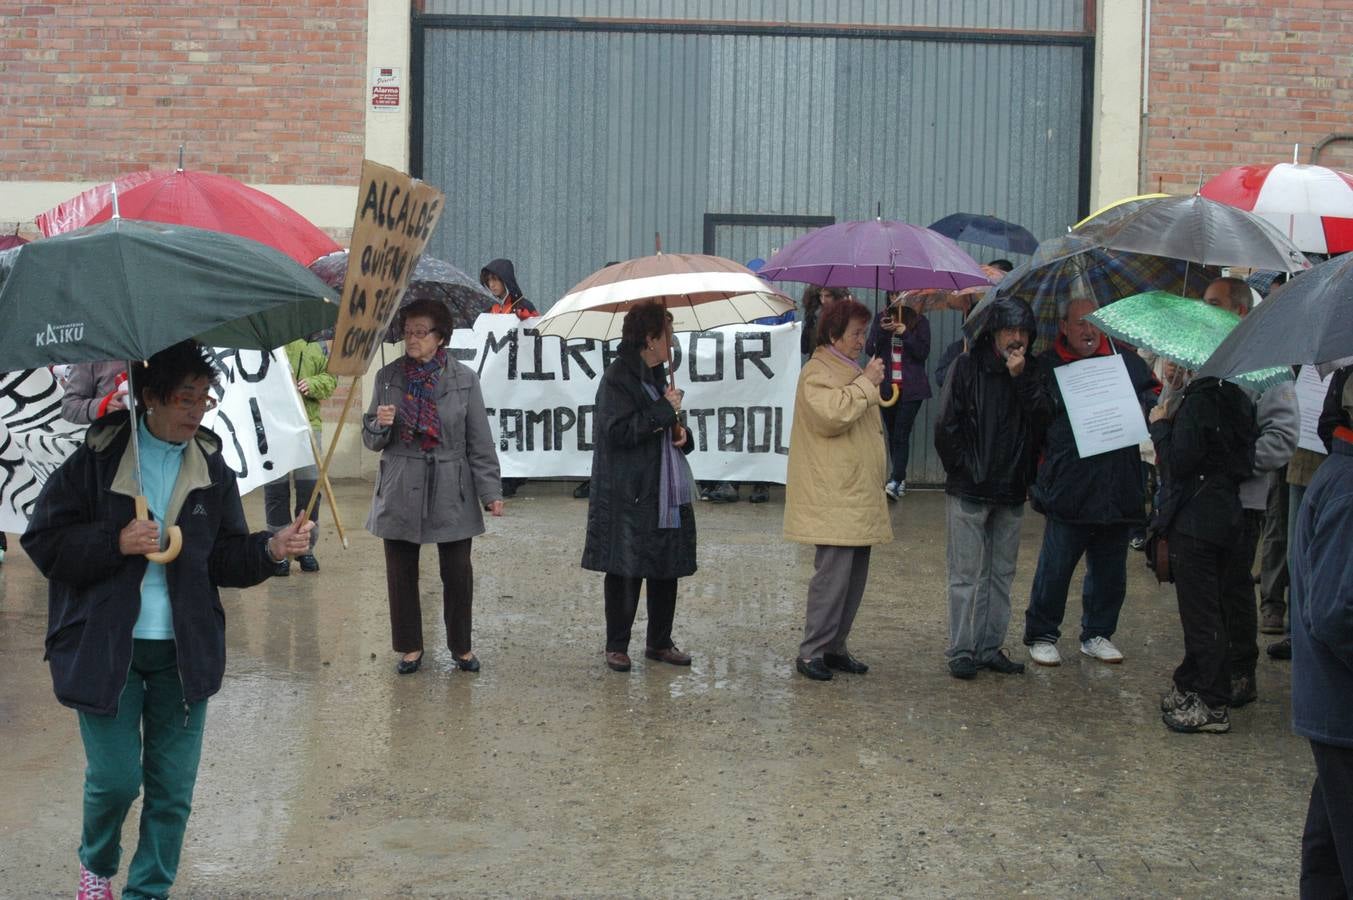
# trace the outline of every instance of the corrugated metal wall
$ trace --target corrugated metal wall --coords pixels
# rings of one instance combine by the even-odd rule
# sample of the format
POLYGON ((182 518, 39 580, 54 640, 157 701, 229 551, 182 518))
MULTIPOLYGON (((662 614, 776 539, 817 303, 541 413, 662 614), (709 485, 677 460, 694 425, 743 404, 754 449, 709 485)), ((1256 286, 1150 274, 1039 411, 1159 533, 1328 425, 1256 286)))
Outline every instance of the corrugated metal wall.
POLYGON ((881 0, 841 0, 837 3, 820 0, 426 0, 424 12, 430 14, 619 18, 900 26, 915 26, 957 28, 996 28, 1053 31, 1081 31, 1084 26, 1085 0, 881 0))
MULTIPOLYGON (((424 30, 422 77, 422 177, 445 190, 449 203, 428 251, 474 272, 491 257, 513 258, 523 289, 542 310, 605 261, 652 253, 655 232, 661 232, 665 250, 700 252, 705 213, 834 216, 838 221, 872 216, 880 202, 885 216, 925 225, 954 211, 987 212, 1024 224, 1040 236, 1056 234, 1077 218, 1083 50, 1079 46, 755 35, 435 27, 424 30)), ((943 477, 931 445, 932 402, 913 434, 912 481, 933 482, 943 477)), ((716 231, 716 251, 742 259, 770 256, 773 245, 750 251, 759 234, 724 226, 716 231)), ((955 313, 932 314, 935 359, 959 329, 955 313)), ((966 247, 981 260, 1000 254, 982 248, 966 247)), ((784 232, 771 229, 759 233, 770 241, 784 232)))

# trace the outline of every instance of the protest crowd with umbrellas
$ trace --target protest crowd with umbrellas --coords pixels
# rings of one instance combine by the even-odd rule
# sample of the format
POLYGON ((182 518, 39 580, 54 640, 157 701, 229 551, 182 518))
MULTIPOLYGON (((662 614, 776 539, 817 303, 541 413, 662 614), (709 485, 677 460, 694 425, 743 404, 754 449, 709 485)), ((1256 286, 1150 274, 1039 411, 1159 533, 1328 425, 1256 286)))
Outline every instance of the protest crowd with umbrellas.
MULTIPOLYGON (((116 793, 126 734, 167 741, 147 702, 144 725, 117 712, 132 692, 161 678, 199 730, 147 765, 144 824, 128 876, 150 897, 172 884, 201 744, 200 721, 224 669, 224 626, 185 599, 301 570, 315 572, 316 509, 357 382, 350 384, 336 434, 311 433, 315 378, 377 374, 370 408, 354 426, 382 461, 367 528, 384 542, 397 675, 417 674, 425 654, 418 605, 418 545, 436 543, 455 668, 481 670, 470 644, 470 541, 522 486, 503 466, 510 440, 485 424, 509 399, 484 394, 478 373, 456 360, 451 332, 490 326, 538 341, 599 354, 594 446, 583 567, 603 574, 604 665, 628 673, 630 630, 646 582, 649 663, 699 665, 672 638, 678 580, 696 572, 695 509, 702 495, 690 461, 709 448, 678 374, 698 335, 718 330, 793 329, 795 393, 783 537, 816 548, 796 672, 813 682, 859 677, 871 668, 846 646, 869 572, 869 548, 892 540, 891 511, 906 510, 907 456, 921 405, 939 407, 932 439, 945 466, 948 636, 933 638, 935 665, 960 682, 1061 666, 1059 643, 1073 571, 1084 561, 1084 615, 1074 647, 1096 665, 1132 661, 1114 639, 1134 550, 1177 595, 1184 658, 1147 703, 1171 732, 1209 735, 1245 729, 1261 656, 1293 661, 1294 727, 1320 748, 1308 837, 1347 827, 1350 726, 1342 692, 1353 686, 1346 532, 1353 486, 1353 175, 1311 165, 1243 165, 1221 172, 1193 195, 1128 197, 1043 240, 993 213, 953 212, 925 227, 881 216, 822 226, 768 252, 757 271, 724 257, 661 250, 598 268, 536 316, 509 261, 443 260, 422 253, 444 199, 436 189, 375 166, 361 188, 396 179, 421 204, 399 228, 362 206, 349 251, 269 195, 181 162, 177 170, 140 172, 88 190, 38 218, 41 239, 0 244, 0 371, 90 377, 83 433, 33 505, 22 545, 53 587, 48 649, 59 700, 78 710, 89 763, 86 791, 116 793), (259 352, 286 369, 297 497, 268 508, 268 530, 250 534, 221 439, 200 424, 224 391, 210 350, 259 352), (1007 649, 1021 517, 1029 504, 1047 520, 1018 648, 1007 649), (409 264, 369 272, 359 244, 379 217, 409 264), (963 335, 931 363, 929 315, 960 314, 963 335), (98 618, 82 607, 99 591, 118 598, 98 618), (805 284, 805 309, 776 285, 805 284), (1267 591, 1279 576, 1291 585, 1287 604, 1267 591), (384 344, 402 342, 405 352, 386 362, 384 344), (1260 599, 1250 572, 1263 555, 1260 599), (154 768, 174 774, 152 790, 154 768)), ((81 896, 97 897, 117 867, 117 835, 130 803, 88 800, 80 860, 81 896)), ((1340 864, 1353 865, 1348 833, 1332 838, 1340 864)))

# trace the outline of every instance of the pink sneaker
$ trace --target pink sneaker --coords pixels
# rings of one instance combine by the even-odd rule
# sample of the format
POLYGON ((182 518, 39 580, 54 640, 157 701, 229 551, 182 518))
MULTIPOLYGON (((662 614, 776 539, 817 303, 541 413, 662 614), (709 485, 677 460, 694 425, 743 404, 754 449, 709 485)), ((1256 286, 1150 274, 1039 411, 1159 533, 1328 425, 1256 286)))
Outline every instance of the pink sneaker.
POLYGON ((77 900, 115 900, 111 885, 111 879, 98 876, 88 870, 81 863, 79 887, 77 893, 77 900))

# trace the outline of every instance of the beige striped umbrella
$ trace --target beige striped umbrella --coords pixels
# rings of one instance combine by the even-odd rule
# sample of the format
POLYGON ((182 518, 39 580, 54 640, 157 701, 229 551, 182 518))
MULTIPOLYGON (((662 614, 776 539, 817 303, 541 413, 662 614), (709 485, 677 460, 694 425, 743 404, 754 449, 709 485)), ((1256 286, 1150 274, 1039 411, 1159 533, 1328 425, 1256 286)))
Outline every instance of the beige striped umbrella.
POLYGON ((673 316, 673 331, 701 331, 724 325, 743 323, 766 317, 779 316, 795 308, 795 302, 741 264, 716 256, 662 252, 601 268, 575 286, 535 324, 540 334, 566 338, 587 338, 610 340, 620 337, 624 316, 635 303, 652 300, 660 301, 673 316))

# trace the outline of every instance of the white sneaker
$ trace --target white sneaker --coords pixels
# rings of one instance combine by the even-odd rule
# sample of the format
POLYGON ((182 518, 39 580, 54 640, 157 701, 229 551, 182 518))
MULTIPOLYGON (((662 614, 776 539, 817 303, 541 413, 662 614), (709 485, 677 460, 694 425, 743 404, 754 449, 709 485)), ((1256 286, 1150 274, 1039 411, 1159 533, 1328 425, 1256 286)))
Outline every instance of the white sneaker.
POLYGON ((1034 663, 1043 666, 1054 667, 1060 665, 1062 660, 1059 652, 1054 644, 1044 641, 1038 641, 1029 646, 1029 654, 1034 663))
POLYGON ((1124 657, 1111 641, 1103 637, 1094 637, 1088 641, 1082 642, 1080 646, 1080 652, 1089 657, 1108 663, 1114 664, 1121 663, 1124 657))
POLYGON ((885 486, 884 491, 889 499, 895 501, 899 499, 902 494, 904 487, 898 481, 890 480, 885 486))

